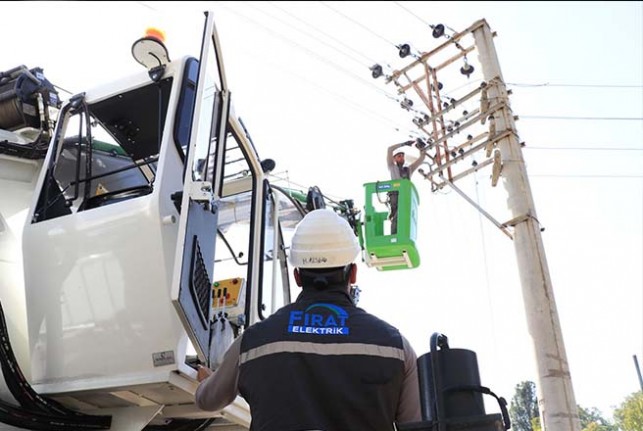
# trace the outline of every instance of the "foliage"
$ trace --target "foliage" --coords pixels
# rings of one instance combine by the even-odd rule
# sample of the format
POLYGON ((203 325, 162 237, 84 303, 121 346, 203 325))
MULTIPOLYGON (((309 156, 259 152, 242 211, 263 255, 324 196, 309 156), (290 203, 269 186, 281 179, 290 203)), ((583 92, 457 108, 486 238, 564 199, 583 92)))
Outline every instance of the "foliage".
POLYGON ((618 427, 614 425, 604 418, 602 416, 599 410, 594 407, 586 409, 577 405, 581 427, 583 431, 618 431, 618 427))
POLYGON ((515 393, 511 401, 509 412, 512 424, 513 431, 535 431, 532 425, 532 418, 539 418, 539 410, 535 383, 530 381, 524 381, 516 385, 515 389, 515 393))
MULTIPOLYGON (((515 431, 543 431, 540 422, 538 402, 535 383, 528 381, 524 381, 516 385, 514 397, 512 399, 509 412, 512 422, 512 429, 515 431)), ((619 431, 618 426, 613 424, 602 416, 600 411, 594 407, 588 408, 577 406, 582 431, 619 431)), ((627 416, 633 427, 628 429, 621 425, 622 431, 643 431, 643 395, 640 395, 637 407, 629 406, 627 410, 628 414, 623 413, 623 417, 627 416), (638 411, 638 416, 634 413, 638 411)))
POLYGON ((634 393, 627 397, 620 407, 614 411, 614 417, 619 428, 623 431, 639 431, 643 430, 643 391, 639 391, 634 393))

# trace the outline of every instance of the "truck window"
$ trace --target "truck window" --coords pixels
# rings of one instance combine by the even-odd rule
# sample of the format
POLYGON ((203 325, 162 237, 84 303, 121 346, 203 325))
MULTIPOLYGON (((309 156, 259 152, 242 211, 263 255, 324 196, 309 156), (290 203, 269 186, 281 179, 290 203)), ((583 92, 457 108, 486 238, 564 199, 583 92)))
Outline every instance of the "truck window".
POLYGON ((56 135, 54 143, 55 153, 51 159, 34 218, 36 222, 127 200, 151 193, 155 178, 161 139, 160 133, 164 127, 172 79, 167 77, 158 84, 152 84, 91 104, 85 103, 83 96, 77 96, 72 104, 66 106, 61 113, 62 124, 56 135))
MULTIPOLYGON (((242 286, 246 285, 252 276, 248 263, 253 225, 252 220, 254 188, 254 174, 240 145, 237 136, 229 131, 226 136, 225 145, 223 172, 223 190, 218 203, 218 222, 217 241, 215 247, 214 283, 220 282, 231 279, 238 279, 243 281, 242 286)), ((228 317, 233 324, 240 325, 245 324, 245 289, 238 297, 238 304, 227 304, 228 317)), ((215 153, 211 150, 206 177, 212 178, 213 174, 215 153)), ((203 166, 204 160, 200 159, 196 165, 203 166)))
POLYGON ((282 231, 280 227, 281 217, 281 210, 284 205, 288 206, 288 202, 282 202, 278 193, 270 189, 266 182, 265 186, 267 190, 264 217, 263 249, 262 256, 263 261, 262 272, 262 280, 259 298, 260 303, 259 310, 259 318, 264 318, 275 312, 281 307, 291 302, 290 282, 288 270, 286 250, 282 231))

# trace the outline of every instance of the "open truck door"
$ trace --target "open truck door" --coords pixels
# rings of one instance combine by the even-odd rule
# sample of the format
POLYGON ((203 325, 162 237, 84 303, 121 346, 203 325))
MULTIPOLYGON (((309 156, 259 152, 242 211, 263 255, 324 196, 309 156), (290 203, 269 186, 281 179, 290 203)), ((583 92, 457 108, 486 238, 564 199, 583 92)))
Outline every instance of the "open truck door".
POLYGON ((200 359, 207 363, 209 357, 210 325, 212 314, 212 287, 214 260, 218 221, 218 180, 223 161, 223 152, 229 109, 229 95, 223 68, 221 52, 212 13, 207 11, 194 97, 194 111, 188 147, 186 152, 183 190, 172 196, 180 210, 178 237, 172 283, 171 300, 200 359))

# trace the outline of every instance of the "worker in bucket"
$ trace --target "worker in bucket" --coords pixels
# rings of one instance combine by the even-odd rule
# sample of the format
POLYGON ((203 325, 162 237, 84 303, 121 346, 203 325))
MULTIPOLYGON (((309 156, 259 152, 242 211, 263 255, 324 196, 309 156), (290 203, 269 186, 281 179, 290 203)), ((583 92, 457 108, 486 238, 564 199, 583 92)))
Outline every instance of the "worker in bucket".
POLYGON ((347 221, 329 209, 317 209, 308 213, 296 227, 292 241, 289 259, 294 268, 295 280, 302 290, 296 301, 283 307, 266 319, 246 329, 233 343, 226 353, 222 363, 214 373, 202 366, 198 370, 199 385, 196 392, 196 405, 203 410, 216 411, 225 408, 239 394, 249 403, 251 415, 251 430, 274 431, 317 430, 331 431, 348 430, 392 431, 395 423, 416 422, 421 420, 416 354, 406 338, 395 327, 357 307, 349 294, 350 285, 356 282, 357 265, 353 262, 360 252, 356 236, 347 221))
MULTIPOLYGON (((412 146, 415 141, 408 141, 395 144, 388 147, 387 154, 387 165, 391 176, 391 180, 410 179, 412 175, 420 166, 423 162, 426 156, 426 151, 420 151, 419 158, 407 166, 405 163, 405 146, 412 146)), ((399 193, 395 191, 388 192, 389 215, 389 219, 391 223, 391 234, 394 235, 397 233, 398 209, 398 201, 399 193)))

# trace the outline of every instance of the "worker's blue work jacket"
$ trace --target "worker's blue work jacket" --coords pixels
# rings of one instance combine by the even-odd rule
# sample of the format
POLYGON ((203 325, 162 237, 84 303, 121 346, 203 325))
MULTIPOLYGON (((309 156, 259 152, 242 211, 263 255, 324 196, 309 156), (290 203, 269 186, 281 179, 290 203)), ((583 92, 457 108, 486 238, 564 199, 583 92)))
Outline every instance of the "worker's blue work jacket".
POLYGON ((337 286, 318 291, 312 288, 303 290, 297 301, 284 307, 267 319, 248 328, 243 334, 240 359, 239 390, 251 407, 252 431, 291 431, 312 430, 335 431, 389 431, 393 429, 404 373, 404 355, 402 338, 398 330, 380 319, 355 306, 343 287, 337 286))

